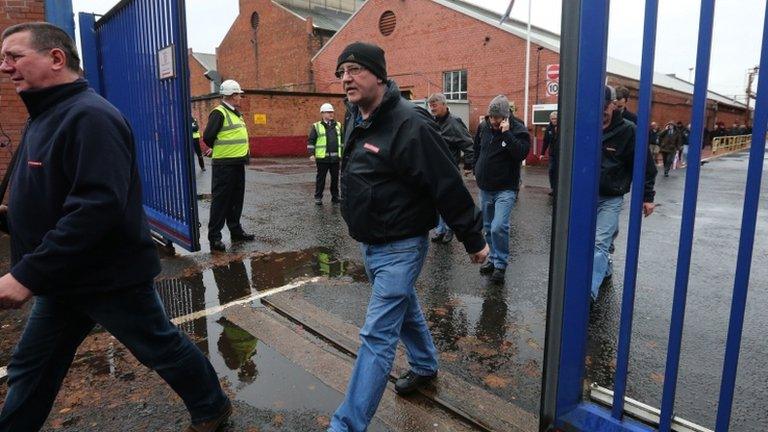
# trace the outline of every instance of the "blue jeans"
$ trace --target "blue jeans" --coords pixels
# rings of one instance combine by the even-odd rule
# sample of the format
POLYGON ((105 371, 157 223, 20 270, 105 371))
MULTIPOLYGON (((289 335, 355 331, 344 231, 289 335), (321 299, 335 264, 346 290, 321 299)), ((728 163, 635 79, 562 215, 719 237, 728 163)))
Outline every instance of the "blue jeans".
POLYGON ((517 199, 517 191, 511 190, 487 191, 480 189, 485 238, 486 242, 490 249, 489 262, 493 263, 494 268, 506 269, 509 257, 509 221, 511 212, 517 199))
POLYGON ((366 320, 360 332, 361 344, 344 400, 332 417, 329 431, 342 432, 362 432, 366 430, 378 406, 386 386, 394 360, 398 341, 402 340, 406 349, 411 370, 420 375, 431 375, 438 370, 437 352, 414 290, 414 286, 423 264, 428 250, 428 239, 425 235, 378 245, 360 244, 367 274, 372 284, 372 295, 368 305, 366 320))
POLYGON ((439 219, 438 224, 435 230, 435 234, 445 234, 452 231, 445 221, 442 217, 443 216, 439 216, 439 219))
POLYGON ((151 281, 136 287, 118 291, 83 295, 37 296, 21 338, 12 356, 8 369, 8 393, 0 418, 0 432, 26 432, 37 431, 43 426, 78 347, 98 322, 123 344, 145 365, 156 371, 183 400, 192 417, 193 422, 205 421, 216 417, 227 402, 213 367, 198 348, 169 321, 159 297, 151 281))
POLYGON ((623 206, 623 196, 601 196, 598 197, 595 244, 592 281, 590 294, 593 300, 597 299, 600 287, 604 278, 612 274, 612 263, 609 249, 613 240, 614 234, 618 231, 619 215, 623 206))

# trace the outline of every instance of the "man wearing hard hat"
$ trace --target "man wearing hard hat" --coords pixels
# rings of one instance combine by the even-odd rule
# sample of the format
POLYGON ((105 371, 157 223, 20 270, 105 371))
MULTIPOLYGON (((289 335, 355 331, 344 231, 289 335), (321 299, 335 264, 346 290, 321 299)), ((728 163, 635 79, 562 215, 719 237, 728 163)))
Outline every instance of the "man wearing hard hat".
POLYGON ((243 207, 245 184, 245 166, 249 161, 249 142, 247 130, 242 114, 239 110, 243 92, 239 84, 233 80, 225 80, 220 87, 222 103, 211 111, 203 137, 206 144, 211 147, 212 167, 212 198, 208 228, 208 236, 211 251, 225 251, 225 246, 222 240, 221 230, 226 222, 232 241, 250 241, 254 239, 254 235, 246 233, 239 222, 243 207))
POLYGON ((339 165, 342 153, 342 140, 341 125, 334 120, 334 107, 329 103, 324 103, 320 108, 322 120, 313 124, 310 130, 308 140, 308 152, 311 160, 315 161, 317 166, 317 172, 315 194, 315 205, 322 205, 322 200, 327 174, 330 170, 331 181, 330 190, 333 204, 340 202, 338 189, 339 165))

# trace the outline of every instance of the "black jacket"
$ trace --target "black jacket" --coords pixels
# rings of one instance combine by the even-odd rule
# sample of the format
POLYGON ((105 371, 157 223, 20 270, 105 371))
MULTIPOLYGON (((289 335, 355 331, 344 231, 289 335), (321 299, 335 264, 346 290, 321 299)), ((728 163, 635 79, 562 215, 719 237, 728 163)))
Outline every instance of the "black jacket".
POLYGON ((634 124, 637 125, 637 123, 638 119, 636 114, 631 112, 627 109, 625 108, 622 112, 622 117, 627 120, 628 120, 634 124))
POLYGON ((349 104, 345 124, 345 144, 342 162, 341 191, 343 197, 342 214, 354 239, 364 243, 379 244, 426 234, 432 228, 436 226, 439 212, 470 253, 478 252, 486 245, 482 235, 482 218, 449 154, 447 145, 440 135, 437 125, 427 111, 402 98, 398 86, 389 80, 383 102, 366 120, 362 120, 357 107, 349 104))
POLYGON ((160 271, 156 247, 150 237, 147 220, 142 205, 141 188, 132 133, 128 124, 119 111, 91 89, 83 79, 72 83, 37 91, 22 92, 21 96, 30 114, 30 122, 19 148, 19 162, 12 176, 8 215, 11 238, 12 267, 11 272, 16 279, 36 294, 69 294, 113 290, 151 281, 160 271))
POLYGON ((434 118, 440 128, 441 135, 448 145, 452 157, 457 167, 461 158, 462 152, 464 155, 464 170, 471 170, 474 163, 474 159, 473 140, 466 126, 460 118, 455 116, 449 112, 441 118, 434 118))
POLYGON ((530 135, 522 121, 510 115, 509 119, 510 129, 503 133, 499 130, 494 130, 490 125, 487 118, 479 125, 475 136, 474 147, 476 158, 474 169, 478 187, 487 191, 510 190, 519 190, 521 164, 528 154, 530 147, 530 135))
MULTIPOLYGON (((601 170, 599 184, 599 194, 605 196, 621 196, 629 192, 632 180, 633 170, 636 126, 622 117, 620 113, 615 112, 610 125, 603 131, 602 140, 602 151, 601 170)), ((653 202, 655 193, 654 187, 657 170, 649 150, 647 156, 644 189, 644 202, 653 202)))
POLYGON ((559 128, 551 122, 547 126, 544 133, 543 145, 542 150, 542 154, 545 154, 549 148, 549 156, 550 160, 556 160, 559 148, 559 128))
MULTIPOLYGON (((338 151, 339 153, 338 144, 338 140, 336 132, 336 126, 337 122, 334 119, 330 125, 323 121, 321 123, 325 130, 326 136, 326 157, 321 159, 316 159, 316 161, 329 163, 338 162, 339 160, 338 151)), ((308 137, 308 152, 310 156, 315 156, 315 146, 318 136, 314 124, 310 127, 310 131, 308 137)))

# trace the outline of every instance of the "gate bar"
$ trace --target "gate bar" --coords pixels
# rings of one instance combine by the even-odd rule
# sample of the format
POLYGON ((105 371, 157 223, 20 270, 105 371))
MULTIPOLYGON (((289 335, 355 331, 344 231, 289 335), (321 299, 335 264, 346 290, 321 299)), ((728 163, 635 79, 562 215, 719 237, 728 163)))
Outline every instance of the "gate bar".
POLYGON ((739 357, 752 258, 765 152, 766 130, 768 123, 768 34, 764 33, 768 30, 768 7, 766 7, 763 31, 763 38, 753 130, 746 184, 740 239, 729 325, 716 423, 716 432, 726 432, 729 428, 739 357))
POLYGON ((641 228, 643 216, 644 187, 648 148, 648 133, 644 132, 648 129, 653 93, 653 83, 658 7, 658 0, 646 0, 645 7, 643 51, 641 68, 638 120, 635 136, 634 159, 630 211, 622 304, 619 333, 612 414, 615 419, 623 418, 634 308, 641 228))
POLYGON ((690 140, 694 145, 689 146, 689 160, 694 162, 688 164, 685 181, 685 189, 674 293, 664 382, 659 432, 669 432, 673 413, 678 372, 688 284, 700 172, 701 146, 697 144, 702 142, 710 65, 715 0, 702 0, 701 5, 698 41, 696 70, 690 140))

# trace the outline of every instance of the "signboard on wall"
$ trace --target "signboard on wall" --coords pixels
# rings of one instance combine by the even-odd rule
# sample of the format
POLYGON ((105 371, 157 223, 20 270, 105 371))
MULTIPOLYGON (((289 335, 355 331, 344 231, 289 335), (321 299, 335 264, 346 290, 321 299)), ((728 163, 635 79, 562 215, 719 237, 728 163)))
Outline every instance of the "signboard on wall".
POLYGON ((159 79, 163 79, 174 78, 176 75, 175 69, 174 54, 174 44, 165 47, 158 50, 158 59, 159 79))
POLYGON ((261 125, 266 125, 267 123, 267 118, 266 114, 254 114, 254 124, 261 125))

